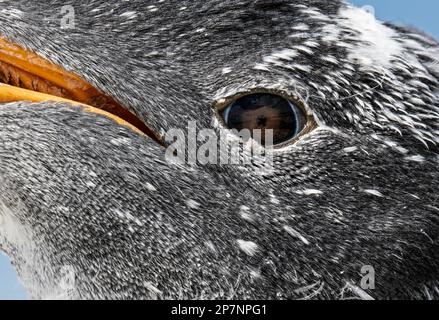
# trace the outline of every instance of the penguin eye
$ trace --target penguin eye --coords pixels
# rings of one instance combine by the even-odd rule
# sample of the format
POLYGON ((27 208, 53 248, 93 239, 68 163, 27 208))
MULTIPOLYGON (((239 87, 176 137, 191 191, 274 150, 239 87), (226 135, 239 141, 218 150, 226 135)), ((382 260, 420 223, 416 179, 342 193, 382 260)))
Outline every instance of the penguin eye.
POLYGON ((266 130, 271 129, 273 133, 273 144, 278 145, 295 138, 299 136, 305 128, 307 123, 307 118, 304 110, 291 100, 275 94, 267 93, 254 93, 240 97, 224 108, 222 112, 220 113, 226 125, 229 129, 235 129, 239 131, 246 129, 250 130, 252 137, 254 137, 254 132, 261 132, 261 143, 265 144, 266 130))

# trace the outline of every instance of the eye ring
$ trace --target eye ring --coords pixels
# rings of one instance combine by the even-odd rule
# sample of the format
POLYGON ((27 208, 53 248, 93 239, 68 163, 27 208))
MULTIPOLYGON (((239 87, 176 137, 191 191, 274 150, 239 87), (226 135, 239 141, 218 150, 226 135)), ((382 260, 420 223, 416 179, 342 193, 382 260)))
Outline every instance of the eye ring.
POLYGON ((299 138, 315 129, 318 126, 312 114, 301 100, 296 97, 280 91, 264 89, 255 89, 249 91, 240 93, 221 99, 214 103, 213 108, 215 114, 225 128, 238 130, 247 129, 251 130, 265 128, 261 130, 273 129, 273 147, 278 148, 297 142, 299 138), (263 119, 262 123, 259 118, 263 119))

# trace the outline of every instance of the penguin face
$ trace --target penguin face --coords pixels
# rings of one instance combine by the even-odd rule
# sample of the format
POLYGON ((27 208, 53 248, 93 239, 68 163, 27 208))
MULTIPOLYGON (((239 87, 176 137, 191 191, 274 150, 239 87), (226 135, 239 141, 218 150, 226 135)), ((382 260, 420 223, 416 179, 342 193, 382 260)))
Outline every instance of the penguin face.
MULTIPOLYGON (((5 39, 60 69, 62 77, 72 76, 99 97, 94 105, 76 96, 54 103, 54 90, 41 90, 52 98, 19 95, 0 107, 0 217, 0 245, 14 260, 33 297, 114 298, 352 298, 424 298, 437 295, 438 224, 435 186, 438 182, 438 71, 434 61, 438 54, 437 43, 422 34, 377 22, 370 14, 339 1, 231 1, 167 1, 145 5, 144 1, 92 1, 73 7, 74 29, 60 23, 66 14, 60 1, 31 4, 23 0, 1 5, 0 32, 5 39), (224 112, 245 100, 235 117, 242 128, 252 128, 285 109, 263 109, 272 98, 295 106, 285 117, 295 114, 297 129, 284 132, 268 152, 272 159, 272 170, 261 173, 257 164, 171 163, 166 159, 167 131, 178 129, 189 138, 191 122, 196 132, 208 128, 220 136, 223 129, 237 128, 224 112), (377 288, 361 288, 361 273, 365 266, 373 268, 377 288), (74 272, 74 285, 66 289, 60 272, 66 268, 74 272), (111 106, 104 115, 98 110, 109 101, 111 106), (245 108, 262 110, 262 114, 242 112, 245 108)), ((40 60, 24 59, 35 67, 42 67, 40 60)), ((35 83, 35 70, 26 69, 35 83)), ((7 62, 0 49, 0 63, 7 62)), ((233 139, 235 133, 227 131, 227 137, 233 139)), ((278 122, 273 129, 284 128, 278 122)))

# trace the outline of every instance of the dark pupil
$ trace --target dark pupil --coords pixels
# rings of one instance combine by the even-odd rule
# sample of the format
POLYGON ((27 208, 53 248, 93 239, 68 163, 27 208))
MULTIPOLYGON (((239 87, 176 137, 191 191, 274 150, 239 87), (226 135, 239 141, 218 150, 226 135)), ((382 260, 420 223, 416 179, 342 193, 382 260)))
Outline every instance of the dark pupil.
POLYGON ((253 130, 257 129, 261 129, 262 133, 262 143, 265 143, 265 129, 273 129, 273 143, 277 144, 293 138, 297 133, 299 125, 298 121, 297 108, 287 100, 279 96, 271 94, 261 94, 263 93, 245 96, 237 100, 231 105, 225 120, 229 128, 238 130, 249 129, 253 134, 253 130))

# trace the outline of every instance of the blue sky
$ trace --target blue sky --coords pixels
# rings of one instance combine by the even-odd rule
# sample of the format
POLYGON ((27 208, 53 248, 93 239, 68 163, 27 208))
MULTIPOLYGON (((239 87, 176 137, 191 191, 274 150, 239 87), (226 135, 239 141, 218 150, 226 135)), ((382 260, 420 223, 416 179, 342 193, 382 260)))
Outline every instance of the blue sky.
POLYGON ((414 25, 436 37, 439 38, 439 23, 437 18, 437 14, 439 11, 439 1, 435 0, 417 0, 419 1, 411 0, 350 0, 348 1, 359 6, 370 5, 375 8, 375 15, 382 20, 408 25, 414 25))
POLYGON ((12 267, 8 258, 0 252, 0 300, 9 299, 26 299, 27 295, 25 291, 18 280, 15 272, 12 267))
MULTIPOLYGON (((351 0, 350 2, 360 6, 369 5, 374 7, 376 16, 380 19, 400 24, 415 25, 439 39, 439 23, 437 17, 439 10, 439 1, 435 0, 421 0, 417 1, 411 0, 351 0)), ((20 284, 12 267, 7 257, 0 253, 0 299, 23 299, 27 298, 27 294, 20 284)))

